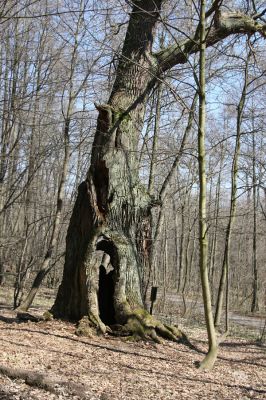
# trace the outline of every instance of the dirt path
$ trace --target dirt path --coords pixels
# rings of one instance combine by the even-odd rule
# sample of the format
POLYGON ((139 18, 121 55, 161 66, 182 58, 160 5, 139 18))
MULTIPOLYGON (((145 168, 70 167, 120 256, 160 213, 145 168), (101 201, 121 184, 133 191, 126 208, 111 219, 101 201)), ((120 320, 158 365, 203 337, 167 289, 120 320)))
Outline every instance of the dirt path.
MULTIPOLYGON (((249 316, 240 315, 240 314, 233 312, 229 312, 229 320, 234 323, 240 325, 253 329, 253 330, 262 331, 265 321, 265 317, 249 316)), ((186 305, 188 308, 192 308, 202 314, 204 313, 203 304, 198 301, 193 301, 189 299, 186 299, 186 305)), ((166 296, 167 301, 169 301, 175 304, 179 305, 183 305, 183 301, 182 297, 172 293, 168 293, 166 296)))
POLYGON ((148 343, 129 343, 113 337, 79 338, 74 334, 75 326, 71 324, 55 321, 34 323, 30 322, 18 323, 10 310, 0 310, 0 338, 1 354, 0 367, 23 372, 22 378, 18 380, 7 378, 4 374, 0 375, 0 399, 23 400, 81 399, 100 400, 181 399, 228 399, 266 399, 266 374, 265 349, 243 340, 230 339, 221 347, 218 361, 212 372, 201 372, 195 368, 195 362, 200 361, 206 348, 206 339, 203 331, 194 330, 189 333, 199 352, 192 350, 180 344, 165 342, 160 345, 148 343), (53 394, 48 384, 46 390, 30 386, 31 380, 24 377, 30 374, 54 385, 53 394))

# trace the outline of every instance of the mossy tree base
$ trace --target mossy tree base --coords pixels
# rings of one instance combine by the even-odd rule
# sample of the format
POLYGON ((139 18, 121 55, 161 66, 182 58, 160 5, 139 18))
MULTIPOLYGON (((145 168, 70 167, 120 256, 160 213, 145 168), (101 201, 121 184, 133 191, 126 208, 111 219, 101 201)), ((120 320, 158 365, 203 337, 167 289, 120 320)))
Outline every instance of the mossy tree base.
POLYGON ((79 322, 75 333, 80 336, 92 337, 97 334, 108 334, 120 337, 126 337, 130 340, 134 341, 143 340, 150 340, 160 344, 161 342, 160 338, 162 338, 176 342, 181 342, 190 345, 189 341, 185 334, 175 326, 171 326, 164 324, 152 316, 145 310, 142 308, 138 308, 129 313, 125 318, 125 324, 115 324, 110 327, 104 324, 99 318, 95 318, 95 316, 84 316, 79 322))
POLYGON ((128 317, 125 327, 131 334, 133 338, 138 339, 149 339, 154 341, 160 344, 160 337, 173 341, 178 342, 182 340, 185 341, 186 337, 178 328, 171 326, 166 325, 162 323, 158 320, 152 316, 145 310, 141 308, 137 308, 128 317))

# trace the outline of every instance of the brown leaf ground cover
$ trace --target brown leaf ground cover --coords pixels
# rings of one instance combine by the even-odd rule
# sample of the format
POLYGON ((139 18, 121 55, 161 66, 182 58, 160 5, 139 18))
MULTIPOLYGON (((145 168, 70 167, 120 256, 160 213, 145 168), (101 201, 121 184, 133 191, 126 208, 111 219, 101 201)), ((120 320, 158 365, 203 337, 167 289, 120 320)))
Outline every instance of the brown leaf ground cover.
POLYGON ((266 369, 265 348, 247 340, 230 338, 221 346, 217 363, 211 372, 201 372, 195 367, 195 363, 201 360, 207 347, 205 332, 197 328, 188 332, 193 344, 197 347, 198 352, 183 345, 166 341, 162 344, 147 343, 143 342, 133 343, 113 337, 96 337, 92 339, 76 336, 74 324, 59 321, 39 322, 18 322, 11 310, 0 310, 0 344, 1 348, 0 371, 0 400, 59 399, 89 399, 93 400, 126 399, 229 399, 266 399, 266 369))

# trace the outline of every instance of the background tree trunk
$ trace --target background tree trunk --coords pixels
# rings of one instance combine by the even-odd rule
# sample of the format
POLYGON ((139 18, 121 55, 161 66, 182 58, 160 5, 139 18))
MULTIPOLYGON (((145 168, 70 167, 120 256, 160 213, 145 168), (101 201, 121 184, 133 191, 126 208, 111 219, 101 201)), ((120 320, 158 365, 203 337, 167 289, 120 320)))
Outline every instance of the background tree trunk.
MULTIPOLYGON (((225 243, 223 258, 222 271, 220 279, 217 301, 215 315, 215 325, 217 328, 220 324, 220 321, 222 312, 223 302, 225 289, 228 284, 230 265, 230 251, 232 230, 234 226, 236 214, 237 200, 237 181, 239 169, 239 158, 241 142, 241 129, 244 109, 246 101, 246 95, 248 83, 248 65, 250 54, 249 55, 246 62, 244 74, 244 82, 242 91, 239 103, 237 108, 238 112, 237 115, 236 138, 235 147, 232 166, 231 171, 231 192, 230 207, 229 218, 226 230, 225 243)), ((228 332, 229 328, 226 323, 226 333, 228 332)))

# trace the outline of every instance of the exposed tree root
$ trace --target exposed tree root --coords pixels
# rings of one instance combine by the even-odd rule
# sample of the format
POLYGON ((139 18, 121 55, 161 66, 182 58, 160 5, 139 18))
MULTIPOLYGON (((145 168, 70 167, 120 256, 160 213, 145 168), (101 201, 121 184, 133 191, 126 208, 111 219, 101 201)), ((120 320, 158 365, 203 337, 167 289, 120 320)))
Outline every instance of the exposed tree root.
POLYGON ((181 342, 185 344, 189 344, 189 341, 185 334, 180 330, 177 327, 166 325, 162 323, 151 315, 145 310, 143 308, 139 308, 134 310, 129 316, 126 323, 125 328, 131 332, 132 336, 136 339, 149 339, 158 343, 160 343, 160 337, 169 340, 176 342, 181 342))
POLYGON ((79 322, 75 331, 75 333, 79 336, 85 336, 90 338, 94 336, 96 333, 95 327, 92 324, 87 316, 84 316, 79 322))
POLYGON ((90 313, 89 316, 84 316, 78 323, 75 333, 79 336, 93 337, 96 334, 103 334, 110 333, 112 332, 111 328, 103 323, 100 318, 92 313, 90 313))
POLYGON ((16 369, 0 365, 0 374, 4 375, 12 379, 20 379, 24 380, 27 385, 40 388, 53 393, 60 394, 63 388, 71 395, 77 396, 82 399, 88 398, 88 394, 85 386, 76 383, 59 380, 49 375, 33 371, 29 371, 20 369, 16 369))
POLYGON ((111 335, 119 337, 127 337, 127 340, 135 341, 142 340, 150 340, 157 343, 161 343, 160 337, 168 340, 185 344, 191 348, 195 349, 185 334, 181 330, 174 326, 170 326, 162 323, 151 315, 145 310, 142 308, 138 308, 133 311, 125 318, 126 322, 124 325, 118 324, 112 325, 111 327, 104 325, 100 318, 95 318, 95 316, 83 317, 79 322, 76 331, 76 335, 82 336, 93 337, 96 333, 104 334, 108 333, 111 335))

